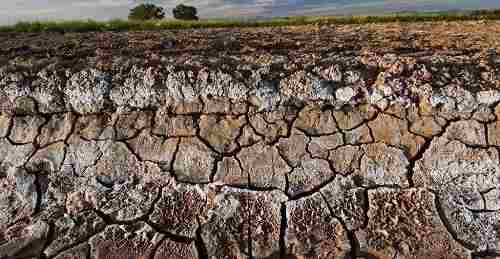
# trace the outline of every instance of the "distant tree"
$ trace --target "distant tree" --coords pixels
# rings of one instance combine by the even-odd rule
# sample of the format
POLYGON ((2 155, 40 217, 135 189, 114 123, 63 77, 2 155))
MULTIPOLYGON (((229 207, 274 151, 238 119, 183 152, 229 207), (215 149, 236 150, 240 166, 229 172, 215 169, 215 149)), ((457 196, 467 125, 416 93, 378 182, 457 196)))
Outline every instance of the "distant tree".
POLYGON ((200 19, 197 16, 197 9, 194 7, 181 4, 175 7, 172 12, 173 12, 173 14, 174 18, 182 20, 196 20, 200 19))
POLYGON ((153 4, 141 4, 130 10, 130 12, 128 18, 131 20, 144 20, 159 19, 163 19, 165 16, 165 14, 162 7, 157 6, 153 4))

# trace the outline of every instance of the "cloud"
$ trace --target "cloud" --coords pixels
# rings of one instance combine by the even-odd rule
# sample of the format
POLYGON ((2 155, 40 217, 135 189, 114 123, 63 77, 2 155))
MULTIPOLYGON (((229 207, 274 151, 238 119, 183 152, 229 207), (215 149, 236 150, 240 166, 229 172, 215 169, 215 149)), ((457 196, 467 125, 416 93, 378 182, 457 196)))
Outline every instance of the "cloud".
POLYGON ((120 0, 94 0, 92 1, 79 1, 71 4, 72 6, 79 7, 87 7, 91 8, 102 7, 111 7, 128 6, 131 4, 126 1, 120 0))

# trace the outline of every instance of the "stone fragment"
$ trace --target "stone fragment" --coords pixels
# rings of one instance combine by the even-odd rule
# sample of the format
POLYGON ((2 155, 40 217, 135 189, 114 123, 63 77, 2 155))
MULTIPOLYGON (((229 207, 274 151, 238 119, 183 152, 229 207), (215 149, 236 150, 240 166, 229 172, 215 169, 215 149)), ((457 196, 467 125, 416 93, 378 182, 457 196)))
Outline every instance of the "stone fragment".
POLYGON ((320 72, 321 75, 324 79, 332 81, 339 83, 342 81, 342 72, 339 64, 334 64, 336 65, 332 65, 325 69, 320 72))
POLYGON ((435 106, 439 106, 438 114, 448 120, 457 119, 468 119, 472 114, 479 104, 472 93, 464 88, 456 84, 450 84, 440 89, 440 94, 433 95, 431 98, 431 105, 435 106), (436 98, 439 101, 435 101, 436 98))
POLYGON ((308 96, 307 100, 317 101, 321 101, 329 103, 333 103, 335 100, 335 86, 331 81, 325 80, 314 75, 315 76, 311 76, 312 84, 312 93, 308 96))
MULTIPOLYGON (((55 184, 50 183, 48 188, 49 198, 45 197, 43 198, 47 199, 48 207, 46 211, 54 210, 54 208, 50 208, 50 205, 56 205, 49 203, 63 204, 65 207, 65 212, 70 215, 76 215, 82 212, 90 210, 94 208, 97 203, 97 193, 93 190, 87 190, 83 188, 80 191, 78 184, 82 184, 82 182, 78 180, 74 180, 75 183, 71 184, 66 184, 64 180, 68 181, 68 174, 64 174, 60 175, 66 179, 56 182, 51 179, 55 184), (67 193, 61 193, 64 191, 57 192, 57 183, 65 183, 66 185, 61 184, 60 189, 67 190, 67 193)), ((63 170, 68 171, 66 166, 63 170)))
POLYGON ((232 112, 231 107, 231 103, 229 98, 221 97, 217 96, 217 97, 212 96, 210 97, 203 97, 201 98, 203 102, 203 112, 206 114, 210 114, 214 113, 219 114, 231 114, 232 112))
POLYGON ((156 250, 154 257, 154 259, 198 259, 199 255, 196 247, 194 241, 188 243, 178 242, 171 240, 167 238, 162 242, 156 250))
POLYGON ((482 194, 498 187, 500 178, 500 164, 498 151, 494 148, 480 149, 468 147, 460 141, 450 140, 443 136, 432 141, 430 146, 421 159, 416 162, 414 171, 414 181, 416 186, 428 188, 437 193, 444 216, 456 235, 458 239, 472 247, 477 251, 493 249, 497 248, 498 238, 497 232, 498 226, 497 216, 492 212, 483 211, 485 206, 482 194))
POLYGON ((162 230, 175 235, 194 239, 196 236, 196 231, 198 227, 199 218, 204 216, 206 211, 207 196, 206 191, 197 186, 178 183, 172 181, 168 185, 164 187, 160 198, 154 207, 153 211, 149 217, 150 221, 156 225, 162 230))
POLYGON ((96 208, 97 200, 96 190, 88 186, 88 183, 92 177, 79 175, 70 164, 64 166, 58 171, 52 172, 48 174, 38 174, 38 179, 40 192, 39 201, 40 212, 38 216, 42 219, 49 221, 53 221, 58 217, 63 217, 64 214, 72 215, 76 215, 81 212, 94 209, 96 208))
MULTIPOLYGON (((420 115, 425 116, 431 116, 436 115, 439 113, 438 108, 440 104, 432 102, 433 98, 428 96, 430 95, 429 94, 423 95, 425 96, 420 95, 419 99, 420 99, 418 104, 417 105, 418 111, 420 115)), ((429 88, 433 88, 430 85, 429 88)))
POLYGON ((495 211, 500 210, 500 190, 499 188, 495 188, 482 195, 484 197, 485 203, 485 209, 488 210, 495 211))
POLYGON ((88 243, 83 243, 64 251, 53 258, 55 259, 87 259, 89 256, 90 247, 88 243))
POLYGON ((195 89, 196 89, 200 96, 206 97, 207 96, 221 96, 228 97, 234 99, 246 99, 247 97, 248 88, 242 83, 234 79, 230 74, 223 72, 219 70, 215 71, 208 70, 207 68, 204 68, 198 72, 197 77, 195 89))
POLYGON ((317 187, 322 185, 327 182, 335 176, 335 174, 330 168, 328 161, 323 159, 311 158, 311 156, 307 154, 302 157, 302 158, 295 168, 288 175, 288 179, 289 187, 286 193, 292 197, 313 191, 317 187))
POLYGON ((272 187, 280 189, 284 191, 286 180, 285 176, 291 169, 280 156, 276 147, 272 146, 268 146, 262 143, 259 143, 244 149, 236 155, 239 161, 240 161, 243 169, 249 176, 251 186, 261 188, 270 188, 272 187))
POLYGON ((452 122, 447 128, 445 134, 446 137, 451 140, 457 140, 465 144, 472 145, 483 146, 487 146, 486 139, 486 130, 484 126, 480 123, 476 121, 472 120, 461 120, 463 121, 452 122))
POLYGON ((202 97, 203 103, 203 113, 208 114, 216 114, 237 115, 241 115, 245 114, 248 108, 246 103, 242 101, 234 101, 226 97, 202 97))
POLYGON ((349 102, 355 95, 356 94, 353 88, 349 87, 344 87, 337 90, 335 94, 337 100, 344 102, 349 102))
POLYGON ((168 74, 163 82, 164 86, 159 93, 166 98, 165 102, 170 104, 182 106, 186 103, 195 103, 200 106, 197 112, 201 112, 201 105, 196 99, 195 91, 191 82, 194 78, 194 74, 190 71, 174 71, 175 68, 172 66, 167 66, 168 74))
POLYGON ((496 119, 496 117, 491 107, 490 107, 486 105, 480 105, 474 113, 472 117, 473 120, 476 120, 480 122, 486 123, 490 123, 495 121, 496 119))
POLYGON ((64 101, 65 96, 64 93, 65 85, 63 82, 64 79, 60 76, 56 70, 51 70, 47 68, 43 68, 43 69, 39 71, 33 81, 31 81, 31 90, 30 96, 36 101, 38 110, 42 113, 49 114, 60 112, 66 112, 70 110, 69 104, 64 101))
POLYGON ((247 173, 242 170, 238 161, 233 157, 224 157, 223 160, 218 162, 217 171, 214 177, 214 181, 221 182, 226 185, 235 186, 248 186, 248 182, 249 178, 247 173))
POLYGON ((105 74, 94 69, 84 70, 74 74, 71 77, 67 82, 64 92, 66 98, 64 103, 69 103, 73 109, 75 111, 82 114, 95 113, 102 111, 105 107, 106 103, 106 96, 110 90, 110 78, 105 74))
POLYGON ((163 237, 163 235, 156 232, 148 225, 143 222, 138 222, 131 225, 108 225, 104 230, 104 231, 92 237, 89 241, 91 248, 91 258, 123 259, 124 258, 134 259, 151 258, 153 255, 155 247, 157 246, 163 237))
POLYGON ((368 223, 366 227, 356 232, 356 236, 359 241, 361 252, 370 254, 380 258, 459 258, 471 258, 471 253, 456 242, 443 224, 434 203, 434 195, 424 189, 407 189, 403 190, 384 188, 378 188, 373 190, 368 190, 369 207, 368 212, 368 223))
POLYGON ((281 217, 281 203, 287 200, 286 196, 277 191, 251 191, 227 187, 223 187, 209 202, 212 206, 207 214, 207 218, 202 221, 201 236, 206 247, 209 258, 221 258, 225 257, 234 258, 248 258, 251 254, 256 258, 271 258, 279 255, 279 248, 281 217))
POLYGON ((374 141, 369 127, 365 124, 351 130, 346 131, 344 132, 345 144, 355 145, 360 144, 364 144, 371 143, 374 141))
POLYGON ((280 139, 276 146, 280 153, 286 160, 288 164, 294 167, 299 165, 306 154, 306 149, 308 141, 309 143, 309 138, 299 131, 293 128, 291 134, 289 138, 284 138, 280 139))
POLYGON ((149 111, 133 111, 131 112, 126 112, 118 114, 114 127, 117 139, 129 139, 137 135, 141 130, 145 128, 150 127, 153 119, 153 113, 149 111))
POLYGON ((343 130, 348 130, 353 129, 361 125, 364 121, 372 119, 376 114, 376 110, 370 105, 361 105, 356 107, 346 106, 342 107, 342 109, 334 111, 333 114, 339 128, 343 130))
POLYGON ((371 144, 362 146, 363 154, 361 158, 359 171, 354 172, 356 177, 364 187, 372 187, 388 185, 396 185, 402 187, 409 187, 409 182, 407 176, 407 168, 410 164, 403 151, 386 145, 382 143, 371 144))
POLYGON ((20 144, 33 143, 35 139, 38 134, 38 130, 40 126, 42 126, 45 121, 44 117, 36 116, 31 116, 23 116, 21 117, 17 116, 13 118, 13 123, 9 138, 15 143, 20 144))
POLYGON ((317 80, 314 80, 305 70, 301 70, 294 73, 290 76, 281 80, 279 88, 281 96, 288 98, 292 98, 309 99, 313 92, 314 84, 318 84, 317 80))
POLYGON ((497 120, 496 122, 491 123, 487 125, 488 137, 488 141, 490 145, 500 146, 500 104, 498 105, 497 105, 495 109, 495 113, 497 120))
POLYGON ((348 230, 354 230, 362 227, 367 218, 366 215, 365 208, 367 204, 363 188, 357 187, 352 177, 336 176, 333 181, 320 189, 320 191, 328 205, 333 216, 342 220, 348 230))
POLYGON ((345 175, 354 174, 355 179, 364 187, 372 187, 384 185, 397 185, 403 187, 409 186, 409 182, 407 176, 407 168, 409 165, 409 161, 401 150, 388 146, 382 143, 373 143, 375 144, 362 145, 361 147, 355 146, 343 146, 330 152, 329 156, 329 160, 335 172, 345 175))
POLYGON ((39 146, 45 146, 53 143, 59 141, 64 141, 70 134, 76 119, 76 116, 72 113, 65 113, 63 114, 56 114, 52 115, 48 122, 41 129, 41 133, 37 138, 37 142, 39 146))
POLYGON ((309 105, 302 109, 299 113, 294 125, 296 128, 301 130, 305 132, 309 135, 319 135, 332 134, 338 131, 336 123, 332 115, 332 110, 323 110, 318 106, 309 105))
POLYGON ((346 145, 334 150, 330 151, 329 156, 329 160, 332 165, 335 172, 343 175, 347 175, 352 173, 360 168, 360 162, 363 155, 363 152, 359 146, 346 145))
POLYGON ((279 85, 276 84, 268 80, 259 80, 256 85, 257 85, 256 89, 250 92, 250 96, 248 98, 249 102, 254 106, 258 107, 259 111, 269 111, 278 106, 281 101, 281 96, 279 92, 279 85))
POLYGON ((487 91, 481 91, 476 93, 476 98, 479 104, 486 104, 490 105, 496 103, 500 101, 500 92, 497 90, 489 90, 487 91))
POLYGON ((236 139, 239 135, 241 131, 241 127, 246 124, 246 120, 244 116, 234 117, 231 116, 219 117, 211 115, 202 115, 200 119, 200 137, 207 141, 217 152, 222 153, 230 153, 234 151, 237 147, 236 139))
POLYGON ((248 124, 243 127, 241 136, 239 136, 238 141, 239 145, 242 147, 247 147, 252 145, 262 140, 263 138, 255 133, 255 132, 249 124, 248 124))
POLYGON ((163 135, 169 137, 184 137, 195 136, 198 123, 198 119, 193 116, 189 115, 167 115, 162 112, 157 112, 155 119, 155 125, 153 129, 153 134, 163 135))
POLYGON ((41 171, 48 172, 48 173, 57 171, 60 169, 65 157, 66 149, 64 142, 57 142, 47 146, 41 149, 38 149, 35 153, 29 160, 25 166, 28 170, 32 172, 41 171))
POLYGON ((155 85, 157 78, 157 74, 153 67, 144 68, 134 65, 126 77, 124 82, 119 84, 114 84, 109 94, 110 98, 117 107, 138 108, 142 109, 156 107, 158 106, 158 94, 156 91, 155 85))
POLYGON ((182 138, 179 144, 178 152, 177 152, 173 166, 174 173, 179 181, 185 181, 193 183, 206 183, 210 181, 210 177, 215 168, 218 157, 216 153, 211 150, 202 142, 197 138, 182 138))
POLYGON ((439 134, 443 131, 442 127, 433 116, 419 116, 412 121, 410 123, 410 132, 420 136, 430 138, 439 134))
POLYGON ((71 166, 77 175, 81 175, 87 168, 96 163, 96 162, 100 155, 102 155, 101 147, 107 147, 112 142, 99 142, 91 140, 88 141, 76 135, 71 135, 67 141, 66 153, 65 160, 63 164, 66 165, 71 166))
MULTIPOLYGON (((278 119, 273 122, 269 122, 270 117, 277 115, 267 112, 265 113, 258 113, 250 116, 249 121, 251 125, 255 130, 257 134, 261 135, 266 143, 272 143, 276 142, 279 138, 286 137, 288 133, 288 126, 287 121, 282 119, 278 119)), ((277 111, 273 113, 282 113, 277 111)))
POLYGON ((109 113, 103 113, 96 115, 88 115, 79 117, 76 123, 75 128, 75 133, 88 140, 106 140, 115 138, 115 132, 113 126, 116 122, 117 114, 109 113))
POLYGON ((248 104, 247 100, 231 100, 231 109, 228 113, 228 114, 237 115, 243 115, 248 114, 249 106, 249 102, 248 104))
POLYGON ((173 109, 173 113, 179 115, 193 115, 200 114, 203 110, 203 106, 201 102, 197 99, 196 100, 190 101, 186 101, 178 103, 175 103, 173 109))
POLYGON ((15 99, 15 114, 19 115, 23 115, 36 114, 37 112, 36 103, 34 99, 28 96, 20 96, 15 99))
POLYGON ((48 236, 49 229, 49 225, 42 221, 29 222, 23 221, 19 221, 7 228, 2 234, 2 241, 0 244, 0 258, 38 258, 42 251, 48 236))
MULTIPOLYGON (((274 110, 273 111, 263 112, 259 113, 262 115, 266 122, 272 124, 276 124, 282 122, 290 123, 294 121, 297 117, 297 115, 300 109, 300 104, 289 103, 274 110)), ((256 113, 255 109, 254 108, 248 113, 253 114, 260 114, 256 113)))
MULTIPOLYGON (((402 105, 398 103, 395 103, 390 105, 382 112, 389 114, 396 117, 400 119, 406 119, 407 117, 407 113, 410 113, 411 115, 411 111, 407 111, 407 109, 402 105)), ((419 111, 413 111, 416 113, 419 111)))
POLYGON ((336 134, 317 137, 312 137, 307 147, 308 152, 314 157, 319 157, 324 159, 328 159, 329 152, 344 144, 343 139, 343 135, 340 133, 336 133, 336 134))
POLYGON ((287 226, 285 234, 285 238, 286 256, 297 258, 345 258, 349 255, 351 248, 346 229, 342 225, 335 217, 331 215, 325 202, 318 192, 312 195, 298 200, 294 200, 286 203, 286 214, 287 226))
POLYGON ((367 102, 372 105, 376 107, 380 110, 383 111, 387 109, 391 104, 389 100, 389 97, 385 97, 383 91, 377 88, 373 89, 372 93, 367 95, 367 102))
POLYGON ((500 215, 498 211, 476 211, 470 208, 470 203, 474 203, 474 201, 467 203, 463 201, 470 197, 464 190, 452 190, 452 188, 448 188, 440 193, 440 208, 443 212, 444 216, 451 226, 451 230, 455 234, 457 239, 467 245, 476 252, 483 251, 493 251, 500 252, 500 238, 498 234, 500 227, 499 219, 500 215))
POLYGON ((0 138, 3 138, 7 136, 10 126, 12 118, 11 117, 8 113, 0 111, 0 138))
POLYGON ((37 192, 35 182, 35 175, 27 173, 22 167, 6 167, 4 168, 0 167, 0 190, 2 190, 0 194, 0 235, 9 226, 18 221, 31 216, 35 209, 37 200, 37 192))
POLYGON ((58 253, 86 240, 93 235, 97 233, 105 228, 105 223, 103 219, 97 216, 95 212, 88 210, 89 211, 84 211, 73 216, 69 215, 64 215, 61 217, 54 220, 55 221, 53 225, 54 240, 45 248, 44 252, 48 257, 52 257, 58 254, 58 253))
POLYGON ((497 120, 500 120, 500 104, 499 104, 495 107, 494 112, 495 115, 497 120))
POLYGON ((34 152, 34 148, 33 144, 16 145, 12 145, 7 139, 0 139, 0 170, 7 170, 11 167, 20 167, 29 159, 31 154, 34 152))
POLYGON ((180 140, 171 138, 167 139, 165 138, 152 135, 150 129, 146 129, 148 130, 144 130, 136 137, 127 141, 134 153, 138 155, 142 161, 149 161, 157 163, 163 167, 169 167, 173 161, 175 151, 180 140))
POLYGON ((406 121, 392 117, 392 116, 384 114, 379 114, 376 119, 368 123, 376 142, 383 142, 389 145, 397 147, 403 150, 410 158, 415 157, 418 152, 425 142, 425 139, 419 136, 415 136, 408 131, 408 126, 406 121))
MULTIPOLYGON (((2 89, 2 91, 0 91, 0 104, 1 102, 0 109, 0 113, 14 114, 15 112, 15 106, 14 102, 15 96, 19 96, 20 94, 24 94, 24 91, 20 91, 23 93, 19 93, 16 86, 11 85, 10 89, 2 89)), ((2 86, 6 85, 2 82, 0 84, 2 86)))
POLYGON ((162 172, 157 165, 149 162, 139 162, 135 156, 129 151, 125 144, 118 142, 113 142, 110 146, 103 150, 103 154, 95 165, 87 169, 85 174, 89 179, 90 185, 88 188, 96 193, 96 208, 109 216, 117 220, 133 220, 141 217, 147 214, 156 198, 159 195, 160 187, 167 183, 171 179, 168 173, 162 172))

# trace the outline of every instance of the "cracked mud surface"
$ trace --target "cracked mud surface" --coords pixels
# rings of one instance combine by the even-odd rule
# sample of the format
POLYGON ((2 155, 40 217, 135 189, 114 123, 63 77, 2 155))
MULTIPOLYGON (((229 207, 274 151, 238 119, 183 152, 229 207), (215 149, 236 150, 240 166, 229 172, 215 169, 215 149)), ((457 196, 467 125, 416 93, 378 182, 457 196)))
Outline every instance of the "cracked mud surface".
POLYGON ((500 55, 500 22, 468 22, 320 27, 308 26, 281 28, 234 29, 86 34, 0 34, 0 258, 351 258, 458 258, 483 259, 500 257, 500 55))

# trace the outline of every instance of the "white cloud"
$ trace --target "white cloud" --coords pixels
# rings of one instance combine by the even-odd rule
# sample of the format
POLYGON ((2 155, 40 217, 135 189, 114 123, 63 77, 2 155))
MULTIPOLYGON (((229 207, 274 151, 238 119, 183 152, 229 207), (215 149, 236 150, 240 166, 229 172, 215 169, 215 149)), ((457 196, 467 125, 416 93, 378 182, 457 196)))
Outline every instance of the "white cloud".
POLYGON ((129 1, 117 0, 95 0, 93 1, 84 1, 76 2, 71 4, 72 6, 87 7, 95 8, 98 7, 112 7, 127 6, 131 4, 127 2, 129 1))

